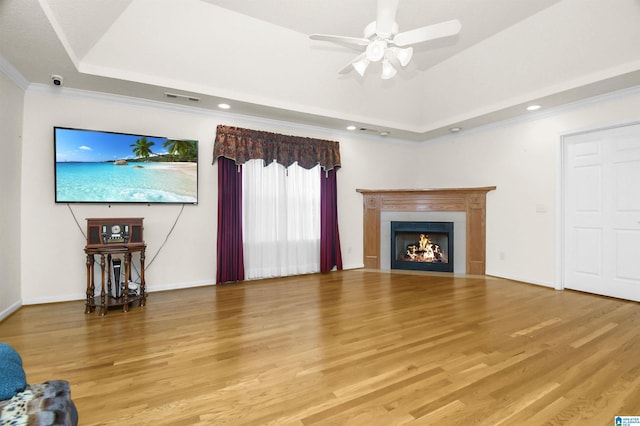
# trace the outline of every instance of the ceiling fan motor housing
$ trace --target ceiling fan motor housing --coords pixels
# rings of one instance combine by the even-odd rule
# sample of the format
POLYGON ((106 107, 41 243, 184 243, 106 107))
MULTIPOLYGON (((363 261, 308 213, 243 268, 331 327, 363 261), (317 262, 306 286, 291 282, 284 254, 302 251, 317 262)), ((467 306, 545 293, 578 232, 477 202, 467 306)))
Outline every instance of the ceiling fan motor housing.
POLYGON ((364 28, 363 32, 364 38, 370 39, 376 35, 382 39, 388 39, 399 32, 399 27, 395 21, 392 25, 392 29, 391 33, 387 34, 380 33, 377 28, 377 21, 373 21, 364 28))

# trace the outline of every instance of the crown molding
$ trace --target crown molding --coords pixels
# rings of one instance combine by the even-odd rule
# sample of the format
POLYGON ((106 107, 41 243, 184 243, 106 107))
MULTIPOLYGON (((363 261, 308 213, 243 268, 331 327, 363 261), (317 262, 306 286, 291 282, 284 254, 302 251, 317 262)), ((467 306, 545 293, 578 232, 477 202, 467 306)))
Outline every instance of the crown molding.
POLYGON ((13 82, 19 87, 23 90, 27 90, 29 85, 29 81, 10 63, 0 54, 0 71, 4 74, 13 82))

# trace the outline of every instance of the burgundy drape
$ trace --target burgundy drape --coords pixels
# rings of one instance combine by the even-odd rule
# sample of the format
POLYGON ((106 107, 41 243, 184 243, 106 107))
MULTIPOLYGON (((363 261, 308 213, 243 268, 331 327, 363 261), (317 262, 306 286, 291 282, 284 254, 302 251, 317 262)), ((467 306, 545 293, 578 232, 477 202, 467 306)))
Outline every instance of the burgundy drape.
POLYGON ((213 162, 218 161, 218 228, 217 251, 217 271, 216 282, 220 283, 244 280, 242 224, 242 164, 251 159, 262 159, 267 165, 275 160, 286 167, 296 162, 303 167, 309 169, 319 164, 323 170, 321 174, 321 211, 320 268, 321 272, 329 272, 334 266, 339 270, 343 269, 338 228, 336 171, 340 166, 339 142, 285 135, 222 125, 218 125, 214 146, 213 162))
POLYGON ((337 199, 337 191, 336 168, 321 174, 321 225, 320 248, 320 272, 329 272, 335 265, 338 270, 343 269, 338 228, 337 199))
POLYGON ((217 264, 216 283, 244 281, 243 241, 242 226, 242 168, 237 166, 234 161, 226 158, 219 158, 218 165, 218 216, 217 239, 217 264))

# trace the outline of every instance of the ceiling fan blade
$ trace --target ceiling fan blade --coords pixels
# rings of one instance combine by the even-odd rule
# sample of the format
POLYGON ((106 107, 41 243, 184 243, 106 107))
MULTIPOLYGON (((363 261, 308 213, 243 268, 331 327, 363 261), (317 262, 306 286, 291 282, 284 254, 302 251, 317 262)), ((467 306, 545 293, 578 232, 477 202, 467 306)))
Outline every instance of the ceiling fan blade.
POLYGON ((401 47, 436 39, 458 34, 461 28, 461 23, 457 20, 452 20, 419 28, 412 30, 396 34, 393 39, 393 44, 401 47))
POLYGON ((359 55, 351 61, 343 68, 339 72, 339 74, 346 74, 355 68, 360 74, 359 69, 366 68, 368 64, 368 60, 366 60, 366 52, 359 55))
POLYGON ((338 36, 334 35, 316 34, 312 34, 308 37, 312 40, 326 41, 331 42, 343 44, 348 44, 360 46, 366 46, 369 44, 369 40, 365 38, 352 37, 338 36))
POLYGON ((378 0, 377 6, 376 23, 376 34, 381 38, 386 38, 392 36, 397 10, 399 0, 378 0))

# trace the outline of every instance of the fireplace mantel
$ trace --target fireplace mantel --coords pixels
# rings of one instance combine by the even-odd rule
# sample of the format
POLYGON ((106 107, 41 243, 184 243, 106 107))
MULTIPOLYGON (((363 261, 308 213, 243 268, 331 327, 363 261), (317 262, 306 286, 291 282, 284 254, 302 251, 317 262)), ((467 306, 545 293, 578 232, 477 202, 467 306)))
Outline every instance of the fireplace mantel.
POLYGON ((379 190, 357 189, 364 197, 364 257, 363 261, 365 268, 380 269, 380 212, 387 211, 425 212, 430 211, 462 211, 466 213, 466 274, 484 275, 486 264, 485 254, 486 248, 486 193, 497 188, 492 187, 464 188, 421 189, 385 189, 379 190))

